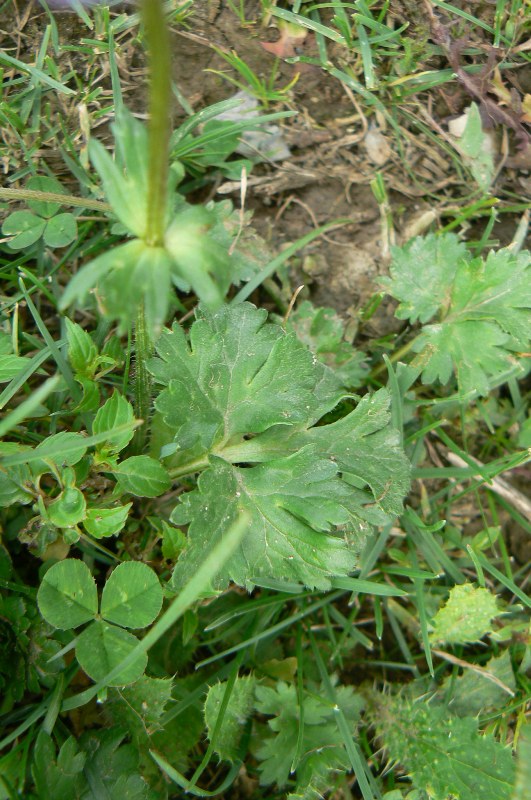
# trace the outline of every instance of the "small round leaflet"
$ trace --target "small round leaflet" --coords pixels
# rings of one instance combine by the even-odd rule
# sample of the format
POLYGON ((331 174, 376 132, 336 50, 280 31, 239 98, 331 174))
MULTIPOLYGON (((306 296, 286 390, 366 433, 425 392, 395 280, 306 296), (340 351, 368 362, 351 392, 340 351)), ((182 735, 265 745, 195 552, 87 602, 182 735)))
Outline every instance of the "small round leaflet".
POLYGON ((112 573, 108 579, 103 590, 101 602, 101 614, 104 619, 121 626, 129 628, 142 628, 152 623, 159 613, 162 605, 163 593, 157 575, 152 569, 142 562, 127 562, 119 565, 112 573))
MULTIPOLYGON (((104 679, 117 665, 121 663, 138 644, 138 640, 133 634, 102 621, 95 621, 82 632, 78 639, 76 647, 76 657, 80 666, 88 676, 97 682, 104 679)), ((147 657, 146 653, 142 653, 117 676, 109 685, 114 686, 123 686, 134 682, 141 677, 147 664, 147 657)))
POLYGON ((98 601, 96 584, 87 565, 79 559, 70 559, 54 564, 45 574, 37 595, 37 600, 40 612, 47 622, 59 629, 66 629, 75 628, 93 619, 97 613, 98 607, 98 601))

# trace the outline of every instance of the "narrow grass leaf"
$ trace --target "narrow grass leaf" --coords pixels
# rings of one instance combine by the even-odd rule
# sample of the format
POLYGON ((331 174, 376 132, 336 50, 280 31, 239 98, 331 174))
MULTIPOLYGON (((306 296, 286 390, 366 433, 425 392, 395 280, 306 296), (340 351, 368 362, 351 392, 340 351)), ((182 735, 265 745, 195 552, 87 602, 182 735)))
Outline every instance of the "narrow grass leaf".
POLYGON ((74 402, 78 403, 81 398, 81 392, 79 386, 75 380, 71 369, 66 359, 49 332, 21 278, 19 284, 24 296, 28 307, 38 329, 49 348, 51 353, 64 380, 68 387, 74 402))
MULTIPOLYGON (((32 416, 33 412, 43 403, 46 398, 56 390, 60 382, 60 377, 57 375, 49 379, 37 389, 25 400, 16 407, 10 414, 0 421, 0 439, 8 433, 27 418, 32 416)), ((7 467, 10 458, 14 458, 17 463, 24 463, 25 459, 26 453, 19 453, 7 458, 4 463, 7 467), (18 461, 16 457, 21 457, 18 461)))
POLYGON ((272 15, 285 21, 308 29, 346 47, 347 43, 344 36, 331 28, 313 20, 291 12, 281 8, 271 6, 270 11, 272 15))
POLYGON ((310 615, 321 608, 344 594, 343 590, 326 595, 328 596, 318 601, 263 631, 227 649, 196 664, 196 669, 199 669, 224 657, 256 643, 277 633, 292 625, 296 622, 310 615))
POLYGON ((425 603, 424 590, 424 581, 417 579, 414 580, 415 590, 416 604, 419 616, 419 620, 421 632, 422 643, 431 677, 434 677, 433 661, 429 637, 429 629, 428 620, 425 603))
POLYGON ((150 755, 159 767, 175 784, 196 797, 218 797, 226 792, 234 782, 238 775, 241 768, 241 761, 236 762, 231 768, 223 782, 215 790, 206 790, 195 787, 190 788, 190 783, 178 770, 173 767, 160 755, 154 751, 150 749, 150 755))
POLYGON ((11 56, 4 52, 0 52, 0 62, 8 65, 14 67, 21 72, 26 73, 35 80, 62 94, 69 95, 74 95, 75 91, 52 78, 44 72, 11 56))
POLYGON ((522 601, 526 607, 531 608, 531 598, 510 579, 490 563, 486 557, 478 553, 477 558, 483 569, 494 577, 507 589, 522 601))
POLYGON ((408 593, 394 586, 373 581, 347 577, 337 577, 331 579, 331 584, 333 588, 381 596, 406 596, 408 593))
POLYGON ((343 712, 338 704, 335 690, 327 671, 313 634, 309 631, 309 636, 315 660, 326 692, 330 701, 334 706, 333 710, 337 725, 340 733, 354 773, 364 800, 378 800, 382 797, 375 783, 372 790, 368 777, 370 769, 357 745, 354 741, 353 732, 350 728, 343 712))

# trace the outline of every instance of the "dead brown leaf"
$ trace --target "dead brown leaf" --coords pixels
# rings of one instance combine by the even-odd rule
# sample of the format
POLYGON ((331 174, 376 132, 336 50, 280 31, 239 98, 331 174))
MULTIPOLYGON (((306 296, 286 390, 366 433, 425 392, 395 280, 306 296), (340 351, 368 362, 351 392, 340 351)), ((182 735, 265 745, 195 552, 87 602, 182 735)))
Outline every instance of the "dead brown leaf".
POLYGON ((501 81, 495 87, 493 83, 496 69, 495 63, 497 54, 493 47, 489 52, 487 62, 479 73, 472 75, 465 70, 460 62, 461 51, 469 44, 465 39, 454 40, 450 39, 448 34, 449 43, 445 45, 448 60, 455 73, 457 80, 468 94, 477 101, 485 128, 491 128, 496 124, 500 124, 510 128, 514 131, 518 150, 523 151, 528 147, 530 140, 530 135, 522 123, 521 104, 520 98, 515 90, 508 90, 501 81), (500 98, 498 92, 503 94, 503 105, 499 103, 500 98), (490 93, 496 94, 498 100, 494 100, 490 93))
POLYGON ((299 26, 287 23, 279 23, 280 38, 275 42, 260 42, 263 49, 282 59, 295 57, 300 54, 300 49, 304 43, 308 34, 308 30, 299 26))

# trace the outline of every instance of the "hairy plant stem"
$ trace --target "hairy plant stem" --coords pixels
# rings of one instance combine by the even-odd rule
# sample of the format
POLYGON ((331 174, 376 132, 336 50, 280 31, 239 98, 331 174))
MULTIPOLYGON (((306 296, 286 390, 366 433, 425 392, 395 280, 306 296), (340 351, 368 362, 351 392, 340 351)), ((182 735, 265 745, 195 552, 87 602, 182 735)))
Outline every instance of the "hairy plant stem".
POLYGON ((165 229, 169 165, 168 152, 171 125, 170 116, 171 92, 171 61, 169 33, 164 13, 162 0, 142 0, 141 9, 146 35, 150 74, 149 89, 149 167, 148 212, 146 240, 149 245, 158 247, 163 245, 165 229))
POLYGON ((151 376, 147 369, 147 361, 152 356, 153 344, 146 325, 144 304, 142 300, 138 306, 135 327, 135 362, 134 395, 135 414, 136 418, 142 420, 142 425, 136 430, 133 440, 133 451, 137 454, 142 452, 146 443, 148 424, 151 406, 151 376))
MULTIPOLYGON (((165 229, 169 171, 168 150, 170 133, 171 63, 169 35, 163 8, 162 0, 142 0, 141 12, 146 34, 149 68, 149 173, 147 214, 145 242, 154 248, 163 246, 165 229)), ((136 432, 133 447, 136 452, 141 452, 145 446, 151 403, 151 377, 146 366, 153 349, 151 334, 146 323, 144 301, 138 305, 135 329, 135 415, 144 422, 136 432)))

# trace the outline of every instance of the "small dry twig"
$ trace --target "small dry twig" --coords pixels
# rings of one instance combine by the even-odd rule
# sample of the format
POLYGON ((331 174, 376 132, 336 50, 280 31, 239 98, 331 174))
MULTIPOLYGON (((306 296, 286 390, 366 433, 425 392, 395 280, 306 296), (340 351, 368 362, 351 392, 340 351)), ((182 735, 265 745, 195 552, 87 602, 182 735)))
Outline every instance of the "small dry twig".
POLYGON ((436 649, 432 649, 432 653, 449 662, 455 665, 475 672, 495 684, 512 697, 514 697, 515 693, 511 688, 506 685, 503 681, 483 667, 467 662, 444 651, 436 649))
MULTIPOLYGON (((499 477, 493 477, 486 488, 496 493, 505 499, 531 523, 531 500, 521 492, 499 477)), ((446 454, 447 460, 455 466, 462 467, 469 467, 470 465, 453 452, 449 451, 446 454)), ((472 456, 468 457, 481 468, 485 466, 482 462, 472 456)), ((485 480, 478 472, 476 478, 485 480)))

